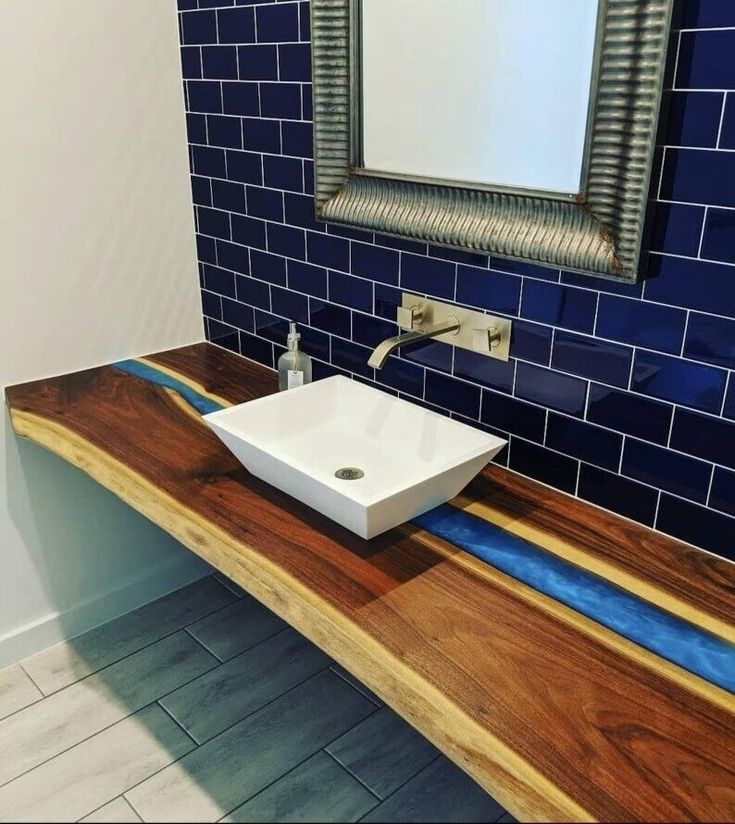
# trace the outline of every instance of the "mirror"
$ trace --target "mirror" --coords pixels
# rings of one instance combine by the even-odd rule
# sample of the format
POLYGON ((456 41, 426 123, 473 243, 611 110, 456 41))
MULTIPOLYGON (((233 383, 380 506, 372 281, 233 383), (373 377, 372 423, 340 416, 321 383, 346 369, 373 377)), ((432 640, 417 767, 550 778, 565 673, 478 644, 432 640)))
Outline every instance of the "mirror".
POLYGON ((361 7, 362 164, 367 170, 453 182, 576 196, 581 188, 598 9, 596 0, 369 0, 361 7))
POLYGON ((671 20, 672 0, 319 0, 311 0, 315 163, 315 208, 319 220, 451 247, 627 281, 638 279, 644 242, 644 225, 671 20))

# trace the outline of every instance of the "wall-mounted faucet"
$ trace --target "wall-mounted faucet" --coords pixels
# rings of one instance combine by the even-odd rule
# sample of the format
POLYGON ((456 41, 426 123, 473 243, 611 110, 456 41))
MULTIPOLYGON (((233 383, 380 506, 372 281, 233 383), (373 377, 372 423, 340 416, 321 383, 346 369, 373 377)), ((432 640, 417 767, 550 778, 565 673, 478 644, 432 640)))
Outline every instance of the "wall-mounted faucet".
POLYGON ((405 332, 382 341, 374 350, 367 363, 371 367, 381 370, 391 353, 403 346, 433 338, 492 357, 507 361, 509 356, 511 321, 404 293, 402 297, 402 306, 397 309, 397 323, 405 332))

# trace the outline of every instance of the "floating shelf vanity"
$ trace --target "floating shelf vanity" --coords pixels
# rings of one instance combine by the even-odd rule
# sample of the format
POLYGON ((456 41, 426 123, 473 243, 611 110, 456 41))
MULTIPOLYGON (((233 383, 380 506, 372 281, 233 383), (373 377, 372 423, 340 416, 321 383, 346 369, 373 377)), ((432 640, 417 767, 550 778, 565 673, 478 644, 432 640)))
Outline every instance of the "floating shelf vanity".
POLYGON ((79 467, 262 601, 364 682, 471 775, 518 818, 534 820, 732 820, 735 816, 735 714, 731 686, 735 677, 735 566, 491 465, 453 502, 368 542, 249 475, 199 418, 205 412, 274 392, 274 374, 210 344, 198 344, 141 359, 8 388, 6 394, 15 431, 79 467))

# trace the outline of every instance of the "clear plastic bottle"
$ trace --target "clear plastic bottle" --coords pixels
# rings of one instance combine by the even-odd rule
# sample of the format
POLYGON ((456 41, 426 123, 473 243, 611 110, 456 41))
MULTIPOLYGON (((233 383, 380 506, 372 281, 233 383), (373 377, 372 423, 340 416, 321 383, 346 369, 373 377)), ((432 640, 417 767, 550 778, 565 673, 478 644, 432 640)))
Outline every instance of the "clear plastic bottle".
POLYGON ((312 382, 312 364, 311 357, 299 349, 300 334, 296 331, 296 324, 291 322, 287 342, 288 351, 279 358, 278 365, 279 392, 312 382))

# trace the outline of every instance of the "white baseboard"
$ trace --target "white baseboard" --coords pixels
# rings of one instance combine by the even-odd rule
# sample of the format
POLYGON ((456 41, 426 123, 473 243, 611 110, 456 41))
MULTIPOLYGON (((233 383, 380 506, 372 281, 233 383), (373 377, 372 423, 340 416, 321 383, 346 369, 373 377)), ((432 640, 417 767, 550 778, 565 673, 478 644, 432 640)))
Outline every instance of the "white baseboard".
POLYGON ((182 552, 182 557, 169 560, 155 569, 115 590, 103 593, 74 606, 68 610, 53 612, 42 618, 0 637, 0 669, 56 644, 68 640, 205 576, 211 572, 211 567, 192 554, 182 552))

